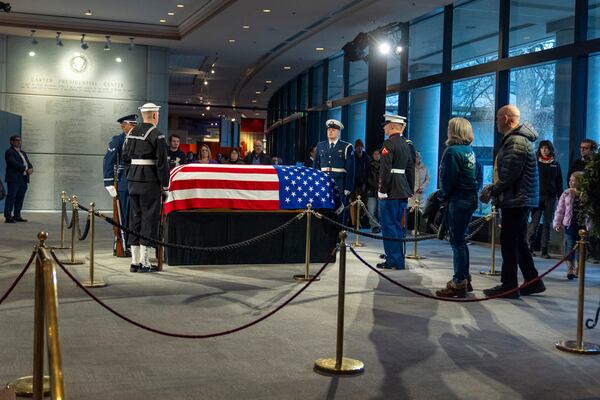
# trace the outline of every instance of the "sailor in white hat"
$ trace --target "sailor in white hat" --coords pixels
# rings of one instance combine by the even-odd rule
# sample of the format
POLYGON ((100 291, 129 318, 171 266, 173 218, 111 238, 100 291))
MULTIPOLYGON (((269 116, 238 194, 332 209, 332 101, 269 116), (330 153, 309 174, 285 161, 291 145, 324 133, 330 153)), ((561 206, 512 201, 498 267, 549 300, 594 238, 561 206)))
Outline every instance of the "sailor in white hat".
MULTIPOLYGON (((127 137, 123 150, 124 158, 128 163, 127 174, 130 204, 129 228, 147 238, 158 239, 161 201, 161 191, 167 192, 169 180, 169 171, 167 145, 164 135, 155 127, 158 123, 160 106, 152 103, 147 103, 139 108, 144 122, 136 126, 127 137)), ((155 272, 157 268, 149 263, 149 249, 153 246, 152 242, 131 233, 127 239, 131 247, 132 262, 130 272, 155 272)))
POLYGON ((340 140, 341 131, 345 127, 340 121, 333 119, 326 120, 327 134, 327 140, 317 144, 316 151, 316 157, 314 163, 314 167, 324 172, 334 180, 340 195, 341 202, 343 205, 347 204, 347 198, 354 188, 354 163, 353 148, 350 143, 340 140))
MULTIPOLYGON (((389 137, 384 141, 381 153, 379 176, 379 202, 382 236, 401 238, 405 235, 402 225, 402 221, 407 205, 408 198, 413 195, 415 166, 415 160, 412 147, 403 136, 406 125, 406 117, 392 114, 385 114, 383 126, 385 135, 389 137)), ((384 240, 384 246, 386 257, 386 261, 377 265, 380 268, 386 268, 405 269, 405 263, 402 242, 384 240)))

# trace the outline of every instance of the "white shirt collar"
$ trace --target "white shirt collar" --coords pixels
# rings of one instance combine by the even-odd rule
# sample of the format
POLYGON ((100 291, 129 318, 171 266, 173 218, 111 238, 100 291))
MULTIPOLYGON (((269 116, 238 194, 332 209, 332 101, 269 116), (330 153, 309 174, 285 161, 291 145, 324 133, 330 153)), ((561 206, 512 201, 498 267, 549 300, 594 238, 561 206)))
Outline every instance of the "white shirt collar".
POLYGON ((336 139, 336 140, 332 142, 333 141, 328 140, 329 145, 331 146, 332 143, 334 146, 335 146, 339 140, 340 139, 336 139))

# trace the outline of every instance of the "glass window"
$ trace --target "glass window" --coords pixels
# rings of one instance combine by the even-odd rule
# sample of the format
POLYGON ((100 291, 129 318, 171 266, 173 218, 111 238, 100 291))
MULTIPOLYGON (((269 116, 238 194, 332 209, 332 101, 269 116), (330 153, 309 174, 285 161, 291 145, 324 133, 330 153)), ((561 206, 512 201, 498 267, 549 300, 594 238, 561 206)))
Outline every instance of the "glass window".
POLYGON ((428 170, 430 178, 430 182, 424 190, 424 199, 437 189, 438 179, 438 153, 439 131, 440 103, 440 84, 427 87, 421 88, 410 91, 409 96, 409 104, 408 127, 409 138, 413 141, 415 148, 421 155, 422 161, 428 170))
POLYGON ((307 109, 308 107, 308 75, 307 73, 300 75, 300 99, 299 108, 303 110, 307 109))
POLYGON ((289 91, 289 108, 286 113, 288 116, 296 112, 297 107, 298 103, 297 99, 298 95, 298 81, 296 80, 292 80, 290 84, 289 91))
POLYGON ((311 91, 312 98, 312 102, 311 107, 318 106, 324 103, 323 95, 324 75, 324 69, 322 64, 318 66, 313 68, 312 73, 312 93, 311 91))
POLYGON ((401 81, 400 80, 401 68, 400 55, 395 53, 393 49, 387 59, 387 79, 386 84, 387 86, 397 84, 401 81))
POLYGON ((510 45, 509 56, 535 52, 567 44, 573 43, 574 35, 574 24, 575 0, 511 0, 510 9, 510 30, 509 41, 510 45))
POLYGON ((498 59, 499 0, 475 0, 464 2, 463 4, 455 6, 453 14, 452 69, 457 69, 489 62, 498 59))
POLYGON ((338 99, 343 97, 343 56, 339 56, 329 60, 328 75, 328 89, 327 100, 333 100, 338 99))
POLYGON ((589 57, 588 76, 588 88, 587 111, 586 137, 593 139, 598 143, 600 143, 600 68, 600 53, 598 53, 589 57))
POLYGON ((398 100, 399 98, 398 93, 393 93, 395 94, 391 94, 386 97, 386 113, 397 114, 398 112, 398 100))
POLYGON ((347 141, 354 144, 357 139, 361 139, 366 146, 366 136, 365 132, 366 124, 366 101, 362 101, 357 103, 352 104, 349 106, 348 125, 347 130, 348 132, 347 141))
POLYGON ((414 79, 436 74, 441 73, 442 69, 443 28, 444 23, 443 13, 438 14, 415 23, 411 23, 409 29, 409 79, 414 79))
MULTIPOLYGON (((492 182, 493 176, 493 157, 495 126, 495 75, 490 74, 485 76, 453 82, 452 90, 452 117, 462 117, 468 119, 472 125, 474 133, 474 141, 472 145, 478 161, 483 166, 483 171, 484 185, 492 182)), ((485 204, 479 203, 476 215, 484 215, 491 211, 489 204, 485 204)))
POLYGON ((539 140, 551 140, 554 146, 565 177, 568 170, 569 154, 569 134, 571 79, 571 61, 566 59, 550 63, 512 70, 510 74, 510 103, 516 105, 521 113, 521 122, 527 121, 535 128, 539 135, 539 140))
POLYGON ((588 39, 600 38, 600 0, 589 0, 588 9, 588 39))
POLYGON ((368 92, 368 64, 364 61, 360 60, 362 61, 350 62, 349 69, 349 95, 354 95, 368 92))

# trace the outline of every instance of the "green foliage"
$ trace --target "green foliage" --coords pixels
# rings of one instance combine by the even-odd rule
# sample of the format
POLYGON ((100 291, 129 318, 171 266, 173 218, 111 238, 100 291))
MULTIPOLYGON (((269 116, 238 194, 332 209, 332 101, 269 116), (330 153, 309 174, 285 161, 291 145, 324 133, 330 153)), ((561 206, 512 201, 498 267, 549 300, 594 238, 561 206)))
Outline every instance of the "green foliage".
POLYGON ((600 153, 598 153, 593 156, 591 161, 586 165, 585 172, 583 176, 583 181, 582 190, 584 194, 582 198, 584 208, 592 223, 591 236, 600 237, 600 153))

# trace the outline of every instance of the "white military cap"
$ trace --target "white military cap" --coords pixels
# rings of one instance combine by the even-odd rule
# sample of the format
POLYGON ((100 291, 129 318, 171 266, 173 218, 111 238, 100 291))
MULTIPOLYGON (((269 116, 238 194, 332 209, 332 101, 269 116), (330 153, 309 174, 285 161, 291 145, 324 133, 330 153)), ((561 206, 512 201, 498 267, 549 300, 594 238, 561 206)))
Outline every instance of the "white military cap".
POLYGON ((138 108, 141 112, 158 111, 160 110, 161 106, 157 106, 156 104, 152 103, 147 103, 138 108))
POLYGON ((330 119, 326 121, 326 127, 329 128, 331 127, 337 129, 342 130, 344 129, 344 125, 339 121, 334 119, 330 119))
POLYGON ((383 125, 385 125, 388 123, 395 123, 406 124, 406 117, 398 115, 392 114, 384 114, 383 117, 384 117, 384 121, 383 125))

